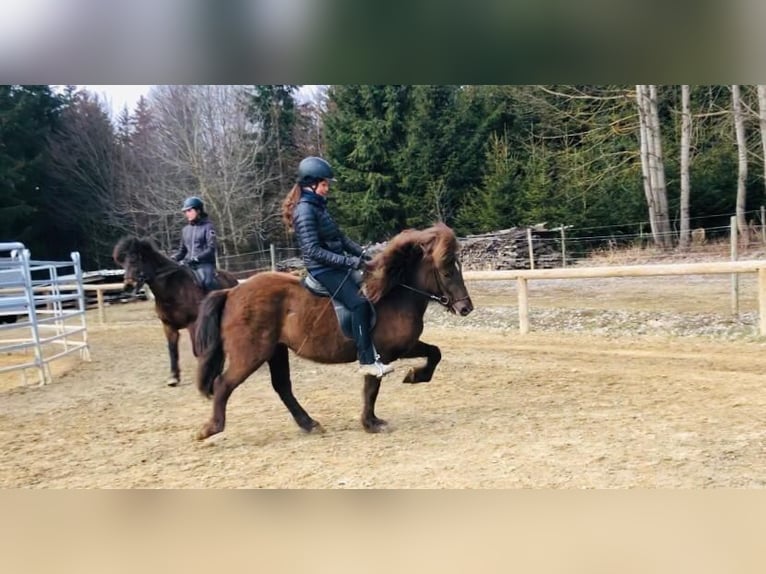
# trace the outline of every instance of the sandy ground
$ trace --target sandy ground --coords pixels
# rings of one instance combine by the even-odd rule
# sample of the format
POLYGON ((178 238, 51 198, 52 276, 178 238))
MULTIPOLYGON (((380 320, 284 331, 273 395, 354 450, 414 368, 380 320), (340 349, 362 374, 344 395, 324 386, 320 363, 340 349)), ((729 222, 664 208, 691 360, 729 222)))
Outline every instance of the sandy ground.
MULTIPOLYGON (((766 481, 766 355, 761 337, 674 336, 658 329, 648 334, 618 334, 600 331, 574 332, 532 323, 533 332, 522 338, 515 329, 514 291, 500 297, 498 285, 473 286, 477 319, 453 317, 434 308, 423 339, 440 346, 444 357, 431 384, 405 385, 399 382, 411 361, 399 361, 396 373, 383 382, 376 413, 390 423, 389 433, 365 434, 359 422, 362 382, 352 365, 321 366, 292 357, 294 389, 299 401, 327 432, 309 436, 300 431, 271 388, 265 367, 232 394, 225 433, 201 443, 192 438, 211 413, 211 405, 191 383, 195 365, 185 332, 181 349, 184 384, 174 389, 164 386, 168 368, 163 335, 148 302, 110 308, 108 325, 99 326, 94 315, 89 323, 92 361, 60 369, 53 383, 45 386, 0 384, 0 438, 4 451, 0 487, 64 488, 511 488, 764 487, 766 481), (507 327, 481 325, 482 308, 509 312, 507 327)), ((594 313, 611 299, 620 308, 634 304, 645 313, 653 300, 665 306, 677 295, 681 314, 713 297, 717 312, 726 313, 728 282, 713 288, 700 282, 658 298, 656 283, 633 284, 623 297, 605 281, 603 298, 587 286, 594 313)), ((564 301, 571 286, 536 290, 530 300, 533 307, 584 305, 580 294, 564 301)))

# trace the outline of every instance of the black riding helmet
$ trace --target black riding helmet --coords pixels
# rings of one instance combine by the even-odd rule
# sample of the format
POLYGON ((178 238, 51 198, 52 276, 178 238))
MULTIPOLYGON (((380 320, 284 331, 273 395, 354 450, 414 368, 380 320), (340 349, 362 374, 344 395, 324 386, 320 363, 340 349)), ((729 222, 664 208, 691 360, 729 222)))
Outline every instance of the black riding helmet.
POLYGON ((300 163, 298 169, 298 183, 301 185, 312 185, 322 180, 335 181, 333 171, 329 163, 320 157, 310 156, 303 159, 300 163))
POLYGON ((204 212, 204 203, 199 197, 193 196, 186 199, 183 204, 182 211, 184 212, 190 209, 196 209, 200 212, 204 212))

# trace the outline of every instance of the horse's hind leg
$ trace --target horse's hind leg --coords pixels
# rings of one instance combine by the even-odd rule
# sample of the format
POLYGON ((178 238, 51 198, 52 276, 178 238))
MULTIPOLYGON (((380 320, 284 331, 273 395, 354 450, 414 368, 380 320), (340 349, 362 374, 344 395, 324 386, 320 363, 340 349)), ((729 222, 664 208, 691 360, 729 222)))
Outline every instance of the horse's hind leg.
POLYGON ((362 414, 361 421, 364 428, 367 432, 376 433, 384 430, 387 425, 386 421, 377 417, 374 412, 375 405, 380 388, 381 380, 377 377, 370 375, 365 375, 364 380, 363 396, 364 400, 364 408, 362 414))
POLYGON ((419 367, 413 367, 408 371, 403 380, 404 383, 411 383, 430 382, 436 367, 441 359, 441 353, 439 347, 418 341, 412 348, 399 358, 407 358, 426 357, 426 365, 419 367))
POLYGON ((284 345, 278 344, 273 355, 269 360, 272 386, 279 396, 289 411, 300 428, 307 432, 318 431, 323 432, 321 425, 308 414, 299 403, 292 392, 292 385, 290 377, 288 348, 284 345))
POLYGON ((265 362, 263 359, 241 362, 233 359, 229 355, 229 364, 225 371, 214 380, 213 387, 213 414, 211 418, 197 434, 197 440, 203 440, 224 430, 226 419, 226 407, 233 390, 243 382, 265 362))
POLYGON ((178 349, 179 331, 175 328, 168 324, 163 323, 163 329, 166 337, 170 363, 170 368, 171 374, 167 381, 167 386, 177 386, 180 382, 179 355, 178 349))

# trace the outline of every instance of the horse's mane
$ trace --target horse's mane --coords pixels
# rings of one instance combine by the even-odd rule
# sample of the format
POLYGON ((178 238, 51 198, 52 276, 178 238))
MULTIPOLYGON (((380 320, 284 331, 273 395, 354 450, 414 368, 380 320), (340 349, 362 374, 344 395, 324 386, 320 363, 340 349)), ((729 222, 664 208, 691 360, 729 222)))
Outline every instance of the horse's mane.
POLYGON ((392 238, 374 259, 374 271, 366 277, 365 284, 366 296, 374 303, 378 302, 388 291, 398 284, 411 281, 410 277, 417 263, 423 260, 428 260, 438 263, 443 261, 451 255, 455 256, 458 250, 458 244, 455 234, 449 227, 442 223, 438 223, 431 227, 423 230, 408 229, 403 231, 392 238))
POLYGON ((178 265, 172 259, 163 254, 155 241, 150 238, 140 238, 132 236, 127 236, 120 239, 115 246, 113 252, 113 259, 118 265, 122 265, 129 254, 134 254, 154 260, 157 265, 170 263, 178 265))

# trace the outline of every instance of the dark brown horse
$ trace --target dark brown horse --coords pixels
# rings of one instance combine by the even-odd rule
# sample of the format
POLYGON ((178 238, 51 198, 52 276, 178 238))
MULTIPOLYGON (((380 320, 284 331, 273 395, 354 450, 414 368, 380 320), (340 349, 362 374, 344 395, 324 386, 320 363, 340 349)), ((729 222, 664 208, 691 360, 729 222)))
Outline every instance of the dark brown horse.
MULTIPOLYGON (((178 358, 179 329, 188 328, 195 356, 195 324, 200 304, 205 294, 191 269, 176 262, 163 254, 152 240, 132 237, 127 237, 120 240, 114 248, 113 255, 114 261, 124 269, 125 290, 137 292, 144 284, 148 285, 155 299, 155 310, 162 323, 168 346, 171 375, 168 381, 168 386, 176 386, 180 381, 180 372, 178 358)), ((217 278, 222 287, 232 287, 237 285, 237 279, 229 273, 218 270, 217 278)))
MULTIPOLYGON (((272 386, 301 428, 308 432, 322 427, 301 406, 293 394, 289 368, 288 348, 300 356, 321 363, 343 363, 355 361, 357 355, 354 342, 342 334, 330 300, 310 293, 295 276, 283 273, 261 273, 232 289, 213 292, 202 303, 198 319, 197 341, 198 361, 197 386, 204 395, 213 398, 213 415, 197 435, 201 440, 224 430, 227 401, 234 389, 265 362, 269 364, 272 386), (228 366, 222 371, 227 356, 228 366)), ((458 243, 452 230, 442 223, 425 230, 407 230, 394 237, 373 260, 373 272, 367 275, 364 286, 368 297, 375 305, 377 319, 372 340, 385 363, 401 358, 426 357, 425 365, 410 369, 404 379, 406 383, 429 382, 441 357, 440 349, 419 339, 423 329, 423 317, 429 301, 436 300, 452 312, 465 316, 474 309, 464 283, 457 255, 458 243)), ((366 374, 364 378, 362 425, 369 432, 378 432, 387 424, 373 412, 381 380, 366 374)))

